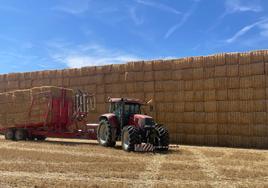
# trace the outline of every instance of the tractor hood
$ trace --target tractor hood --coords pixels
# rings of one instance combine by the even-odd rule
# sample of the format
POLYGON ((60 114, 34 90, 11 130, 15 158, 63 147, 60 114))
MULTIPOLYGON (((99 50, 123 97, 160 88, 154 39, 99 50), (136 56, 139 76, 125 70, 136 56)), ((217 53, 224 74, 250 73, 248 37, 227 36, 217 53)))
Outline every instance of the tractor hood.
POLYGON ((140 114, 137 114, 133 115, 133 118, 136 125, 140 127, 144 127, 146 124, 146 126, 150 126, 155 125, 155 123, 152 117, 147 115, 140 114))

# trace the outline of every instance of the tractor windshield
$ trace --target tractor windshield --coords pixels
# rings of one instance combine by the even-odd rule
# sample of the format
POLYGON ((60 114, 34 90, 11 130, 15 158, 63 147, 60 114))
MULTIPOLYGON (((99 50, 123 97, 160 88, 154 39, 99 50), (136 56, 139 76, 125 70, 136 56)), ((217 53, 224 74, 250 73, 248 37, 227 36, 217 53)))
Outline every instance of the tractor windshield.
POLYGON ((140 108, 140 104, 130 103, 125 103, 124 109, 125 107, 125 113, 130 115, 131 114, 140 114, 141 112, 140 108))

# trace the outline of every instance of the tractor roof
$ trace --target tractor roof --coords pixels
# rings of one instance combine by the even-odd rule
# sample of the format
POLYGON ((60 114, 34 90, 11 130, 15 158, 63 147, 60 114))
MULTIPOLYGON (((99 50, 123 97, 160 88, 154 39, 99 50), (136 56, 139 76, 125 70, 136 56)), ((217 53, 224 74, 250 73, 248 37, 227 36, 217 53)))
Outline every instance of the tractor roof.
POLYGON ((108 101, 111 102, 118 102, 123 101, 127 103, 140 104, 142 105, 145 104, 145 103, 138 99, 123 98, 109 98, 108 101))

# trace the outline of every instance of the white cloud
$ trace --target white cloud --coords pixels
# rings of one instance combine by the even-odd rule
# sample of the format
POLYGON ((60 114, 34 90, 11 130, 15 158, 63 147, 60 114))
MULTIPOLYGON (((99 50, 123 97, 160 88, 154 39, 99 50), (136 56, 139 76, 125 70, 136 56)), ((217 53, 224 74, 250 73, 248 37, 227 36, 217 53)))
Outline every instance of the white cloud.
POLYGON ((182 13, 178 10, 170 6, 163 4, 155 2, 157 1, 145 0, 136 0, 137 3, 147 6, 159 9, 165 11, 179 15, 177 14, 181 14, 182 13))
POLYGON ((136 10, 137 12, 136 7, 131 7, 129 10, 130 16, 132 20, 133 20, 136 25, 140 25, 143 24, 144 21, 142 17, 137 15, 136 10))
POLYGON ((262 11, 262 7, 259 5, 258 1, 246 0, 240 1, 242 0, 226 0, 225 2, 225 6, 226 10, 223 16, 223 17, 229 14, 240 12, 258 12, 262 11))
POLYGON ((254 23, 246 26, 241 29, 234 34, 234 35, 225 41, 228 43, 232 43, 238 39, 240 37, 244 35, 251 30, 256 27, 258 27, 260 30, 261 28, 260 35, 265 36, 267 37, 268 35, 268 19, 261 19, 261 20, 254 23))
MULTIPOLYGON (((140 59, 136 56, 119 50, 116 50, 108 49, 100 45, 96 44, 71 45, 65 46, 64 43, 63 44, 53 45, 54 47, 48 44, 49 47, 51 52, 51 58, 55 61, 64 64, 68 67, 73 68, 77 68, 87 66, 94 66, 108 64, 116 64, 125 63, 129 61, 136 61, 140 59)), ((53 41, 52 44, 57 43, 57 42, 53 41)))
POLYGON ((179 23, 176 24, 169 28, 164 37, 166 39, 170 37, 175 31, 185 24, 194 12, 197 7, 197 5, 199 1, 195 1, 195 2, 189 10, 185 13, 184 13, 182 18, 179 23))
POLYGON ((62 3, 61 4, 54 7, 52 7, 52 11, 53 10, 64 12, 70 14, 75 14, 73 15, 80 14, 86 12, 89 8, 89 1, 91 0, 78 0, 74 1, 70 0, 65 0, 67 1, 62 1, 62 3))

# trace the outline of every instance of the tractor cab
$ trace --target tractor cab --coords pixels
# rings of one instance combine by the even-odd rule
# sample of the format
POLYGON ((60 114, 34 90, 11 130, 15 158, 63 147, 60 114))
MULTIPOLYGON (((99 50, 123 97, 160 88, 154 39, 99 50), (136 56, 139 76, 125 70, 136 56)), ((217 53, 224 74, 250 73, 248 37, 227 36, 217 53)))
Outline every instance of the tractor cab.
POLYGON ((115 114, 116 117, 119 123, 120 123, 120 127, 122 128, 126 125, 130 123, 134 124, 132 123, 135 123, 130 121, 134 121, 133 116, 133 115, 137 114, 141 114, 141 107, 144 103, 141 102, 141 101, 134 99, 115 98, 111 98, 110 100, 109 98, 110 105, 109 112, 115 114))

